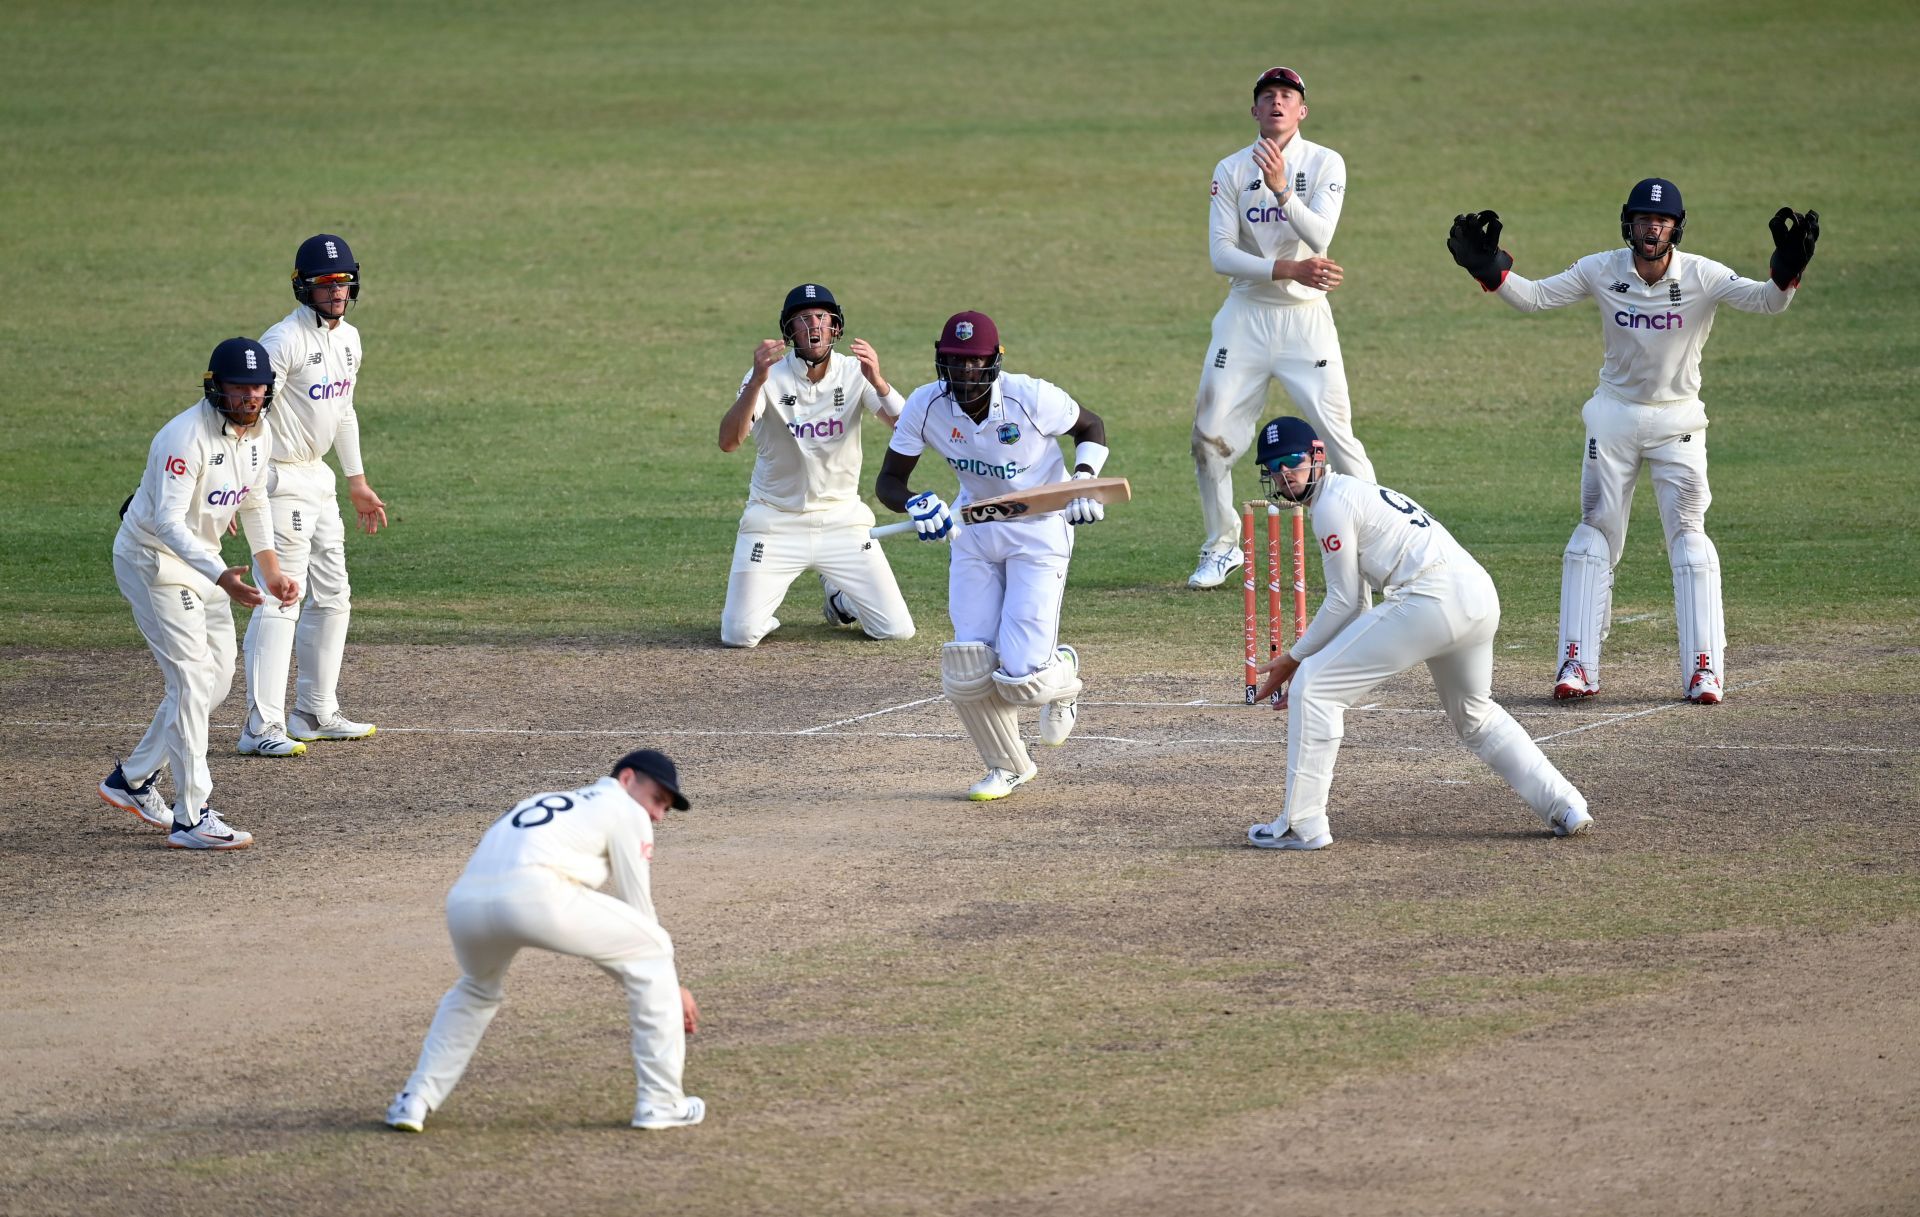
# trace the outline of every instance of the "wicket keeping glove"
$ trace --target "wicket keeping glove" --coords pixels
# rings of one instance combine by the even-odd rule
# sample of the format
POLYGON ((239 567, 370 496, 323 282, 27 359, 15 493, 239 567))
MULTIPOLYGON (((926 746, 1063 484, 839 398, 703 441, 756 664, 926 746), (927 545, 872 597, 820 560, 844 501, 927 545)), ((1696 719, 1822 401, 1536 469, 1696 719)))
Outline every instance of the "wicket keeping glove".
POLYGON ((1805 213, 1797 213, 1788 207, 1782 207, 1768 223, 1776 246, 1770 260, 1769 278, 1783 291, 1797 283, 1814 253, 1819 233, 1818 212, 1810 210, 1805 213))
MULTIPOLYGON (((1104 517, 1104 506, 1100 501, 1087 497, 1072 499, 1067 505, 1066 512, 1068 523, 1074 526, 1102 521, 1104 517)), ((1096 475, 1090 472, 1076 472, 1071 480, 1090 479, 1096 475)))
POLYGON ((938 541, 946 538, 952 529, 953 521, 948 505, 933 491, 925 491, 907 500, 906 507, 915 525, 918 539, 922 541, 938 541))
POLYGON ((1455 262, 1477 280, 1487 292, 1497 291, 1513 264, 1511 256, 1498 245, 1503 226, 1496 212, 1488 211, 1456 215, 1448 236, 1447 247, 1455 262))

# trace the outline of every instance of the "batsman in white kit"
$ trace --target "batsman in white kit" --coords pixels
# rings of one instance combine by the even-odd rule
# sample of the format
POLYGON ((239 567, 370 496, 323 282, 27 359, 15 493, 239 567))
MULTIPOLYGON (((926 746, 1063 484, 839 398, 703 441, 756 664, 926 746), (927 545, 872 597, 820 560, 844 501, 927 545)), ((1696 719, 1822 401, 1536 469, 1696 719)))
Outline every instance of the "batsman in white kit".
MULTIPOLYGON (((1104 519, 1103 503, 1092 497, 1072 499, 1063 510, 1037 511, 1011 520, 962 526, 951 541, 948 606, 955 639, 942 647, 942 686, 989 770, 967 793, 975 802, 1003 798, 1038 773, 1019 731, 1018 711, 1038 705, 1041 742, 1062 745, 1073 731, 1082 684, 1076 650, 1059 642, 1060 613, 1073 541, 1072 527, 1104 519)), ((945 540, 955 529, 951 508, 934 490, 913 491, 908 484, 923 452, 930 449, 957 473, 957 505, 1068 480, 1057 436, 1071 436, 1075 444, 1073 481, 1097 478, 1108 457, 1104 421, 1058 387, 1035 377, 1002 372, 1003 353, 994 322, 983 313, 967 311, 949 318, 935 346, 936 381, 916 389, 908 398, 877 478, 876 495, 887 507, 910 514, 920 541, 945 540)))
POLYGON ((1263 426, 1256 455, 1270 499, 1306 506, 1320 550, 1326 593, 1304 636, 1267 665, 1257 701, 1285 689, 1280 706, 1289 712, 1284 808, 1275 820, 1248 828, 1249 844, 1268 849, 1317 850, 1333 843, 1326 805, 1347 711, 1380 683, 1424 661, 1458 738, 1509 785, 1557 836, 1584 835, 1593 823, 1584 798, 1491 695, 1493 643, 1500 616, 1497 592, 1489 575, 1437 520, 1407 496, 1368 481, 1327 471, 1325 450, 1310 425, 1284 416, 1263 426), (1362 587, 1383 588, 1381 602, 1369 608, 1362 587))
POLYGON ((1350 398, 1339 341, 1327 295, 1342 282, 1342 268, 1327 255, 1344 203, 1347 175, 1341 155, 1299 134, 1308 113, 1305 82, 1292 68, 1274 67, 1255 80, 1252 113, 1260 131, 1256 142, 1218 162, 1212 178, 1209 242, 1211 268, 1232 281, 1227 298, 1213 320, 1211 340, 1196 396, 1192 446, 1206 535, 1189 587, 1217 588, 1242 561, 1232 470, 1252 442, 1265 408, 1269 381, 1277 381, 1325 440, 1334 469, 1370 481, 1374 470, 1352 427, 1350 398))
POLYGON ((370 535, 387 524, 386 504, 368 483, 362 461, 355 395, 362 364, 362 339, 344 316, 361 291, 360 268, 345 240, 330 233, 304 240, 296 252, 291 284, 298 307, 261 337, 277 378, 274 458, 270 482, 277 549, 288 572, 306 586, 305 604, 263 606, 252 614, 245 645, 249 711, 237 746, 240 753, 272 757, 304 755, 306 741, 359 739, 374 734, 375 724, 354 721, 340 712, 337 691, 350 617, 351 597, 345 561, 344 530, 333 471, 323 460, 330 450, 337 455, 360 526, 370 535), (298 675, 294 707, 289 715, 285 702, 291 662, 297 651, 298 675))
POLYGON ((667 809, 688 810, 674 763, 661 752, 642 748, 615 761, 611 775, 580 789, 530 795, 489 827, 446 901, 448 929, 462 976, 440 1001, 413 1073, 387 1109, 386 1124, 416 1134, 457 1085, 503 999, 505 974, 520 949, 535 948, 586 958, 620 983, 626 992, 638 1093, 631 1126, 652 1131, 700 1124, 707 1110, 703 1101, 682 1091, 686 1035, 697 1030, 698 1010, 691 993, 677 982, 671 938, 658 922, 651 894, 650 865, 654 852, 654 826, 665 820, 667 809))
POLYGON ((125 505, 113 548, 114 576, 164 676, 166 693, 142 739, 98 787, 104 801, 168 831, 172 848, 226 850, 248 847, 253 835, 231 827, 207 804, 213 784, 206 758, 210 713, 229 693, 237 655, 231 601, 261 607, 263 590, 281 605, 298 602, 298 580, 283 572, 275 548, 266 484, 273 443, 265 418, 272 408, 274 376, 266 349, 249 339, 236 337, 216 345, 202 379, 203 399, 168 422, 152 440, 141 484, 125 505), (247 585, 245 565, 227 566, 221 554, 221 537, 237 516, 253 555, 260 589, 247 585), (158 773, 171 767, 176 798, 171 810, 156 789, 158 773))
POLYGON ((1707 414, 1699 396, 1701 353, 1720 303, 1745 312, 1780 313, 1789 306, 1819 236, 1818 212, 1781 208, 1769 222, 1775 246, 1767 280, 1746 279, 1722 263, 1678 250, 1687 220, 1679 190, 1670 180, 1648 177, 1632 187, 1619 223, 1626 248, 1587 255, 1564 272, 1536 282, 1511 272, 1512 258, 1500 245, 1501 221, 1494 211, 1457 215, 1447 241, 1455 262, 1520 312, 1532 313, 1593 299, 1599 307, 1604 354, 1598 385, 1581 411, 1585 432, 1581 486, 1581 518, 1564 551, 1555 699, 1586 697, 1599 691, 1602 644, 1612 621, 1613 574, 1623 550, 1631 503, 1641 466, 1650 468, 1672 573, 1680 657, 1679 686, 1687 699, 1701 705, 1721 702, 1727 680, 1721 574, 1717 550, 1703 529, 1711 498, 1707 477, 1707 414))
POLYGON ((824 285, 808 283, 789 291, 780 313, 780 338, 760 342, 737 396, 719 424, 719 447, 732 453, 751 435, 757 449, 748 502, 741 518, 722 615, 721 636, 726 646, 754 647, 780 624, 775 614, 795 578, 810 569, 821 577, 824 619, 832 626, 858 625, 870 638, 899 641, 913 637, 913 621, 881 546, 868 534, 875 516, 860 496, 862 414, 870 414, 891 428, 905 403, 883 375, 877 353, 865 340, 853 339, 850 358, 831 349, 845 332, 845 314, 824 285))

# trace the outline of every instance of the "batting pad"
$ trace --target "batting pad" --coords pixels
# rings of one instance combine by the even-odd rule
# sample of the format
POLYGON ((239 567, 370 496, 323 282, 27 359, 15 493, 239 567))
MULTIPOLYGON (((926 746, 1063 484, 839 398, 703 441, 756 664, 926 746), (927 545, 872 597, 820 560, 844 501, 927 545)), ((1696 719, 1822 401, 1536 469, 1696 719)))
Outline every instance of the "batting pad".
POLYGON ((1696 657, 1706 653, 1709 665, 1725 684, 1724 654, 1725 640, 1721 576, 1716 547, 1702 532, 1686 531, 1676 536, 1669 550, 1672 571, 1680 653, 1682 692, 1686 692, 1696 665, 1696 657))
POLYGON ((980 643, 950 643, 943 645, 941 659, 943 689, 987 765, 1022 775, 1034 767, 1020 735, 1015 708, 1000 696, 994 677, 999 659, 994 649, 980 643))
POLYGON ((1585 522, 1577 525, 1563 554, 1559 662, 1573 656, 1581 662, 1590 683, 1599 683, 1601 647, 1612 614, 1612 557, 1604 534, 1585 522), (1575 648, 1570 657, 1569 645, 1575 648))
POLYGON ((997 670, 991 675, 1001 698, 1015 705, 1038 705, 1079 696, 1084 683, 1079 679, 1074 665, 1062 659, 1057 649, 1052 661, 1044 667, 1024 677, 1014 678, 997 670))

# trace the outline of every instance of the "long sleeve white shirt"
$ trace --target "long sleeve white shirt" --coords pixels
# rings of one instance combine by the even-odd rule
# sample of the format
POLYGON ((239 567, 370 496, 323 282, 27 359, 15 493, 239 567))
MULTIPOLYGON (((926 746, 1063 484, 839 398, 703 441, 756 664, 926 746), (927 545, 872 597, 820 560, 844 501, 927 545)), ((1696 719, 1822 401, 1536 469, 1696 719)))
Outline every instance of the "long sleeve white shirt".
POLYGON ((274 537, 266 481, 274 441, 265 419, 237 438, 223 417, 204 399, 164 424, 151 443, 141 482, 125 511, 116 543, 141 545, 162 554, 162 571, 208 595, 228 566, 221 554, 221 537, 237 514, 252 554, 273 549, 274 537))
POLYGON ((1213 172, 1209 228, 1209 254, 1213 270, 1232 279, 1228 297, 1264 304, 1298 304, 1324 298, 1324 291, 1288 280, 1276 281, 1271 276, 1275 260, 1296 261, 1328 252, 1344 202, 1347 170, 1339 153, 1305 139, 1296 133, 1281 150, 1292 193, 1284 207, 1266 185, 1250 145, 1220 161, 1213 172))
POLYGON ((1696 400, 1699 396, 1701 355, 1719 304, 1725 303, 1741 311, 1774 314, 1786 310, 1796 289, 1781 290, 1769 280, 1747 279, 1717 261, 1675 249, 1664 277, 1649 285, 1635 271, 1632 251, 1625 247, 1584 256, 1565 271, 1535 282, 1510 271, 1496 294, 1517 310, 1528 313, 1563 307, 1591 297, 1599 306, 1604 356, 1599 378, 1602 385, 1626 401, 1649 404, 1696 400))
POLYGON ((311 307, 301 305, 262 335, 260 341, 269 354, 276 379, 274 393, 275 461, 292 464, 318 463, 330 449, 338 453, 342 473, 348 477, 364 474, 353 395, 362 365, 362 346, 358 330, 344 319, 330 328, 311 307))
POLYGON ((650 887, 650 864, 654 848, 653 826, 646 810, 633 800, 615 778, 604 777, 584 788, 530 795, 493 823, 482 837, 463 874, 463 878, 490 879, 529 867, 548 868, 590 889, 607 883, 612 894, 657 923, 650 887))

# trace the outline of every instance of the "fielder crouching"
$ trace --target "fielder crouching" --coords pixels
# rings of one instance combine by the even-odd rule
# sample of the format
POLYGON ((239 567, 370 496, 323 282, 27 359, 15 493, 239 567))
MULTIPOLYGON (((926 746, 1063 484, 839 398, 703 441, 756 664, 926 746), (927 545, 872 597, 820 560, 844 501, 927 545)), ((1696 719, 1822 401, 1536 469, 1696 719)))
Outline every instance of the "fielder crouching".
MULTIPOLYGON (((1018 709, 1039 705, 1042 742, 1064 744, 1074 727, 1081 684, 1077 652, 1057 639, 1064 585, 1073 544, 1071 526, 1102 521, 1105 507, 1094 498, 1075 498, 1064 511, 1039 512, 1016 520, 964 527, 952 543, 948 603, 955 638, 942 649, 942 686, 989 769, 967 794, 974 802, 1002 798, 1038 774, 1019 733, 1018 709)), ((876 495, 887 507, 912 515, 920 541, 943 541, 954 529, 950 508, 934 490, 912 491, 908 483, 922 453, 930 448, 958 473, 960 504, 1068 480, 1057 437, 1069 434, 1075 441, 1073 480, 1097 477, 1108 456, 1104 421, 1055 385, 1029 376, 1001 373, 1002 352, 993 320, 978 312, 961 312, 948 320, 936 345, 936 381, 916 389, 907 399, 876 482, 876 495)))
POLYGON ((1394 490, 1326 470, 1326 451, 1308 423, 1284 416, 1261 429, 1256 457, 1270 498, 1308 508, 1323 563, 1326 596, 1307 631, 1291 649, 1260 669, 1268 675, 1256 698, 1287 688, 1279 707, 1289 710, 1285 802, 1279 818, 1249 827, 1249 844, 1266 849, 1316 850, 1332 844, 1326 802, 1348 709, 1382 682, 1424 661, 1458 737, 1502 778, 1558 837, 1585 834, 1592 825, 1584 797, 1550 762, 1523 729, 1491 698, 1492 645, 1499 621, 1498 595, 1489 575, 1441 524, 1415 502, 1394 490), (1385 589, 1380 604, 1368 608, 1362 584, 1385 589))

